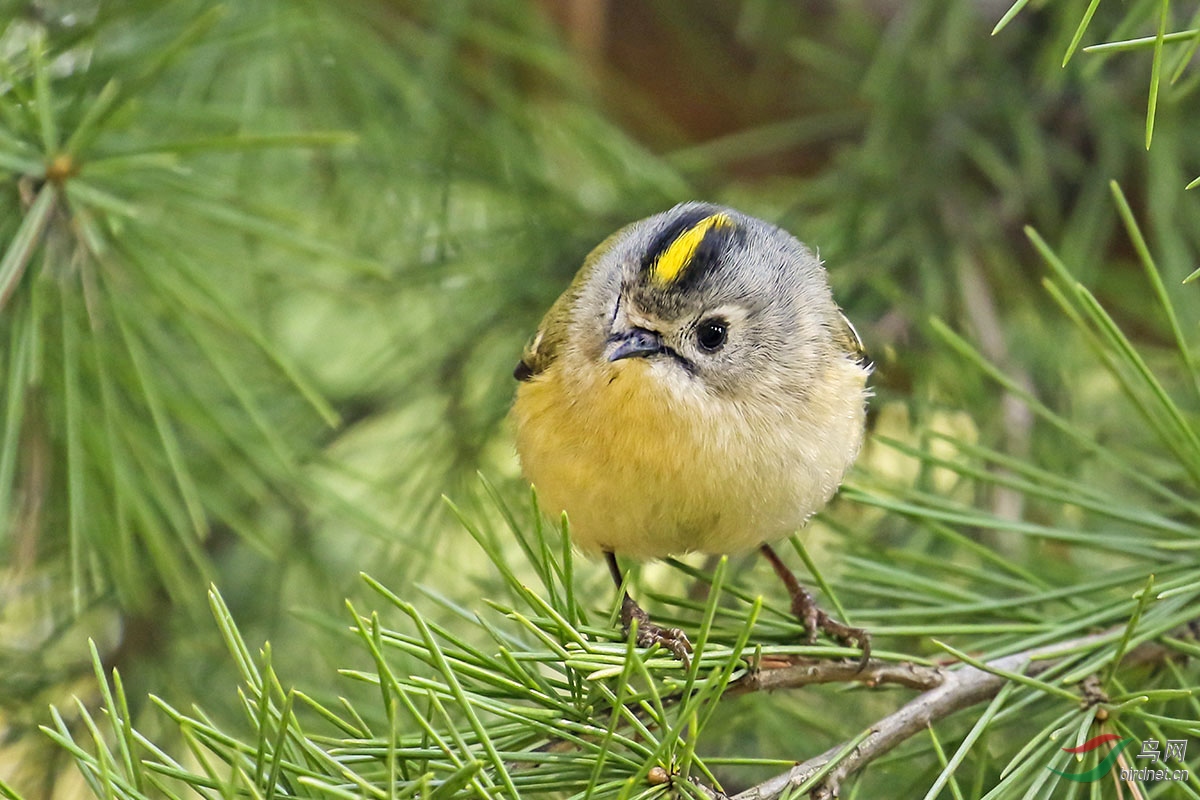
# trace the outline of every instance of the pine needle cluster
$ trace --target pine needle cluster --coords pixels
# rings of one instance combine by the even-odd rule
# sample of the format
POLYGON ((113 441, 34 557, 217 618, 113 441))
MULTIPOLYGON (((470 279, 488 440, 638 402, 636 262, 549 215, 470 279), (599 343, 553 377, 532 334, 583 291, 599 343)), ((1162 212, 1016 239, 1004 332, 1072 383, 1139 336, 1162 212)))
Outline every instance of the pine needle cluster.
POLYGON ((1196 11, 1167 3, 1104 4, 866 3, 800 12, 790 0, 658 4, 601 19, 535 2, 255 0, 237 4, 0 1, 0 494, 0 796, 26 800, 85 791, 102 798, 700 797, 1200 797, 1200 500, 1200 367, 1197 356, 1197 218, 1196 11), (861 672, 851 650, 807 644, 765 566, 743 557, 646 566, 633 578, 656 619, 685 628, 696 646, 691 664, 633 646, 619 634, 614 596, 603 570, 571 553, 568 522, 548 527, 516 471, 503 421, 520 343, 592 245, 623 223, 693 197, 712 197, 779 222, 822 249, 838 294, 878 360, 870 442, 837 502, 791 541, 789 556, 836 614, 873 632, 875 656, 861 672), (657 46, 628 56, 644 26, 657 46), (664 91, 660 72, 689 79, 664 91))

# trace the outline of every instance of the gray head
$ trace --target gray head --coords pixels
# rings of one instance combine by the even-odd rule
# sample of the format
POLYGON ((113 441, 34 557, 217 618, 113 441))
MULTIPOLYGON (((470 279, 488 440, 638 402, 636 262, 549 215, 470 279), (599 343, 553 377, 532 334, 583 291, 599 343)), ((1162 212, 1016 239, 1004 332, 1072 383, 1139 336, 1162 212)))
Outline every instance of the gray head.
POLYGON ((832 298, 824 269, 814 254, 790 234, 773 225, 725 207, 688 202, 624 228, 598 249, 575 306, 573 339, 588 357, 612 362, 641 357, 700 384, 710 393, 734 398, 784 390, 801 397, 835 358, 859 359, 857 340, 832 298))

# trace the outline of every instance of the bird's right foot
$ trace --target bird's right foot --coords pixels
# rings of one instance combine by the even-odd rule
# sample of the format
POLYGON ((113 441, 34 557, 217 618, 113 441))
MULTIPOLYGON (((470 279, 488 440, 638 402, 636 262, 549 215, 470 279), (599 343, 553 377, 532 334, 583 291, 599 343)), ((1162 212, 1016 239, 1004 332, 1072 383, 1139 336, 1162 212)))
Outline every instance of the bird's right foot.
POLYGON ((621 619, 625 636, 628 637, 636 620, 636 645, 642 647, 651 647, 658 645, 669 651, 682 662, 685 669, 690 668, 690 657, 692 647, 685 633, 681 629, 660 626, 652 622, 649 615, 626 593, 621 606, 621 619))

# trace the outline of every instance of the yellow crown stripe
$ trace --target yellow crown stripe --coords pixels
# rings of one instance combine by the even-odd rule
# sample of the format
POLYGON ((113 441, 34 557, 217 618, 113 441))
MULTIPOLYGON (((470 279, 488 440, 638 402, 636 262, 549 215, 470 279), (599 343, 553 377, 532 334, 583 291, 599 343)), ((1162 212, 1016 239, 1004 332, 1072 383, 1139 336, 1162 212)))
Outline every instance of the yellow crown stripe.
POLYGON ((661 285, 669 285, 677 280, 690 263, 708 231, 715 227, 719 228, 732 227, 734 223, 726 213, 718 213, 702 219, 675 239, 656 259, 651 270, 651 279, 661 285))

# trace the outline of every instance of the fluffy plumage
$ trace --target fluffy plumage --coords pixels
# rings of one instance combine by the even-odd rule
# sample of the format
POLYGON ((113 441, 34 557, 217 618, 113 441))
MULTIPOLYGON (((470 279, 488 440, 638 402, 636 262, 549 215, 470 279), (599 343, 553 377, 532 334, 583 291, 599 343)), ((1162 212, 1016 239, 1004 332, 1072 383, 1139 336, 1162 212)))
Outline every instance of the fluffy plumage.
POLYGON ((722 554, 743 551, 791 534, 832 497, 861 448, 869 368, 856 335, 833 300, 822 264, 803 244, 777 227, 727 208, 690 203, 628 226, 595 248, 571 285, 547 314, 514 373, 521 380, 512 412, 522 466, 548 513, 568 512, 574 543, 583 550, 649 558, 694 551, 722 554), (666 282, 654 260, 679 241, 666 282), (710 220, 727 217, 732 226, 710 220))

